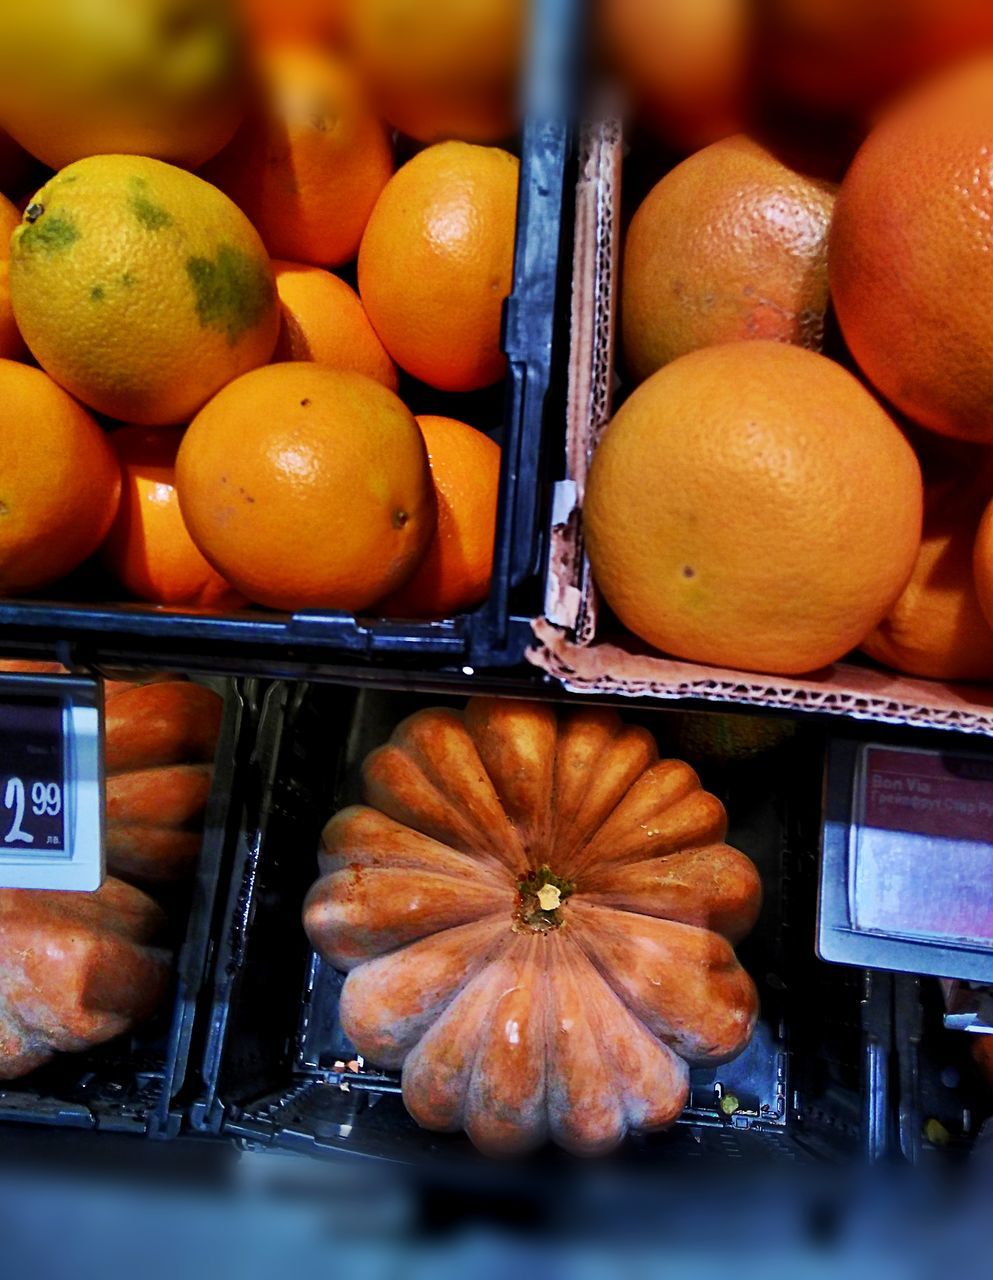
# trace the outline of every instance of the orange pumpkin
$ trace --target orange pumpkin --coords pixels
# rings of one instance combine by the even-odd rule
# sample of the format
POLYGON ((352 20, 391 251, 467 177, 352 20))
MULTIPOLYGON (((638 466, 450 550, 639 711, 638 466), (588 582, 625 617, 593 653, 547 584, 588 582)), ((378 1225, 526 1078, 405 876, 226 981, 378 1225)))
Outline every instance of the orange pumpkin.
POLYGON ((550 1139, 574 1153, 595 1154, 611 1150, 629 1130, 656 1130, 673 1123, 687 1102, 689 1064, 725 1061, 746 1046, 757 1015, 757 994, 731 947, 751 929, 760 906, 761 884, 751 860, 722 842, 727 816, 687 764, 659 758, 652 735, 597 707, 558 717, 547 704, 478 698, 462 712, 432 708, 409 717, 363 764, 366 805, 343 809, 324 828, 320 876, 304 904, 304 925, 313 945, 329 962, 349 972, 341 995, 341 1025, 360 1053, 381 1068, 402 1068, 403 1100, 414 1119, 428 1130, 465 1131, 480 1151, 496 1155, 520 1154, 550 1139))
POLYGON ((109 877, 98 891, 90 893, 0 889, 0 1080, 23 1076, 61 1051, 86 1049, 120 1035, 150 1015, 166 993, 169 979, 169 955, 153 945, 166 923, 159 906, 138 889, 109 877))
MULTIPOLYGON (((105 846, 109 872, 146 883, 181 880, 192 874, 201 847, 203 819, 213 779, 213 763, 221 724, 222 699, 205 687, 162 673, 142 682, 110 681, 104 682, 106 815, 105 846)), ((56 662, 1 659, 0 671, 40 674, 65 674, 68 669, 56 662)))
POLYGON ((107 683, 105 692, 106 852, 108 869, 117 875, 149 882, 181 879, 192 872, 200 851, 204 814, 213 779, 213 763, 220 727, 223 700, 214 692, 192 682, 171 680, 137 685, 107 683))

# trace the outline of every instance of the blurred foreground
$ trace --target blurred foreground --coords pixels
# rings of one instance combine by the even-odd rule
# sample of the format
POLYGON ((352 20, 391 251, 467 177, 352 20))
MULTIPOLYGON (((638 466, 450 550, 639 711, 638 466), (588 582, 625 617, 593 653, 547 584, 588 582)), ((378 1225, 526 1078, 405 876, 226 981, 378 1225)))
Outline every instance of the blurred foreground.
POLYGON ((650 1274, 662 1263, 671 1274, 706 1280, 733 1267, 735 1277, 925 1278, 963 1266, 980 1275, 989 1243, 992 1144, 979 1144, 971 1166, 936 1176, 895 1170, 864 1172, 795 1165, 773 1168, 685 1164, 677 1176, 640 1171, 636 1178, 611 1165, 577 1165, 575 1172, 536 1192, 516 1189, 512 1166, 498 1167, 485 1184, 458 1187, 389 1166, 356 1161, 325 1164, 266 1153, 242 1153, 184 1142, 154 1151, 138 1142, 80 1143, 63 1135, 38 1133, 29 1148, 17 1133, 0 1154, 0 1276, 48 1280, 145 1280, 237 1276, 242 1280, 295 1275, 310 1267, 359 1280, 413 1276, 486 1278, 531 1266, 550 1278, 650 1274))

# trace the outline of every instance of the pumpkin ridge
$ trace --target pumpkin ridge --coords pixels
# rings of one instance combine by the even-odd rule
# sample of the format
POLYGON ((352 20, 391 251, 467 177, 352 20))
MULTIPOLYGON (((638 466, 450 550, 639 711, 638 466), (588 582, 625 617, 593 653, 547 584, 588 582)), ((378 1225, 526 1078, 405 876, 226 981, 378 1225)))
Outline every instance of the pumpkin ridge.
POLYGON ((500 991, 489 1010, 466 1092, 465 1130, 479 1150, 521 1155, 541 1144, 547 1135, 547 1097, 546 988, 543 979, 546 938, 532 933, 515 936, 507 954, 512 970, 510 984, 500 991))
POLYGON ((559 950, 558 963, 559 971, 550 986, 546 1007, 546 1104, 548 1129, 556 1134, 556 1140, 566 1148, 579 1154, 602 1154, 618 1145, 624 1139, 627 1129, 624 1105, 617 1086, 616 1075, 604 1050, 611 1034, 594 1015, 594 1002, 589 999, 589 987, 581 972, 584 962, 594 979, 602 984, 603 980, 591 966, 573 937, 559 934, 554 938, 559 950), (604 1083, 596 1092, 596 1102, 602 1108, 605 1102, 613 1103, 617 1122, 594 1142, 570 1140, 568 1121, 574 1117, 580 1122, 585 1118, 573 1092, 571 1096, 573 1103, 564 1116, 555 1115, 555 1104, 560 1101, 555 1085, 568 1090, 569 1066, 580 1073, 579 1088, 592 1086, 598 1075, 604 1083), (562 1027, 562 999, 570 990, 579 999, 574 1014, 583 1020, 588 1050, 595 1055, 596 1063, 580 1065, 577 1060, 582 1049, 580 1032, 578 1037, 572 1034, 572 1028, 562 1027), (604 1098, 604 1086, 609 1097, 604 1098))
POLYGON ((108 826, 106 834, 106 855, 108 868, 115 877, 124 880, 137 880, 142 883, 175 881, 192 872, 201 852, 203 835, 200 823, 195 822, 177 827, 116 823, 108 826))
POLYGON ((753 926, 761 908, 762 895, 761 880, 751 860, 732 846, 723 842, 672 851, 661 856, 622 864, 614 863, 588 869, 581 891, 583 900, 590 904, 690 925, 717 933, 733 943, 746 936, 753 926), (690 911, 706 907, 708 914, 704 920, 690 918, 690 911), (657 864, 659 873, 653 876, 650 869, 657 864))
POLYGON ((557 743, 554 769, 553 828, 551 835, 551 861, 567 876, 575 871, 574 860, 645 771, 658 761, 657 745, 648 730, 625 724, 616 712, 605 708, 583 708, 562 719, 557 743), (596 730, 605 728, 610 732, 606 740, 597 740, 596 730))
MULTIPOLYGON (((707 1063, 723 1061, 739 1052, 749 1040, 757 1012, 757 993, 727 940, 707 929, 578 901, 573 908, 573 925, 584 952, 619 997, 657 1037, 690 1063, 707 1063), (703 967, 708 991, 707 1014, 713 1019, 738 1006, 718 987, 736 984, 745 990, 731 993, 748 997, 749 1021, 743 1032, 735 1027, 735 1038, 730 1040, 732 1028, 710 1025, 710 1037, 698 1021, 688 1026, 678 1007, 679 987, 672 983, 669 989, 677 994, 676 1002, 655 1009, 646 1002, 647 992, 642 984, 640 995, 637 981, 645 978, 645 958, 632 957, 630 964, 605 963, 604 954, 613 950, 615 962, 621 959, 613 940, 619 937, 622 950, 635 951, 631 924, 638 921, 649 950, 657 951, 660 945, 670 953, 663 959, 666 972, 674 967, 672 954, 683 943, 709 947, 712 953, 723 952, 703 967), (727 1042, 709 1043, 722 1030, 727 1042), (624 930, 613 917, 622 917, 628 929, 624 930), (649 1022, 639 1006, 643 1006, 654 1022, 649 1022)), ((648 979, 652 987, 663 985, 648 979)))
MULTIPOLYGON (((470 1103, 472 1081, 477 1072, 484 1049, 488 1020, 485 1016, 481 1021, 470 1066, 465 1077, 465 1084, 462 1093, 462 1100, 459 1112, 457 1128, 468 1131, 469 1118, 468 1114, 470 1103)), ((516 939, 510 937, 504 944, 498 953, 494 963, 509 963, 516 939)), ((494 991, 487 1010, 487 1014, 493 1009, 500 997, 494 984, 494 991)))
POLYGON ((633 824, 635 834, 617 838, 617 844, 608 843, 608 824, 615 820, 616 810, 585 847, 576 865, 574 874, 578 876, 596 866, 627 865, 677 852, 689 847, 701 847, 723 841, 727 826, 727 818, 722 802, 711 793, 703 790, 697 779, 684 793, 655 811, 643 815, 640 821, 633 824))
POLYGON ((396 950, 425 936, 503 912, 509 920, 514 898, 509 884, 503 892, 494 885, 434 872, 385 867, 362 867, 339 870, 316 880, 304 903, 304 926, 312 942, 338 967, 347 971, 367 959, 396 950))
POLYGON ((613 998, 619 1002, 634 1021, 638 1023, 651 1038, 660 1042, 678 1056, 682 1056, 649 1026, 639 1013, 614 986, 595 955, 591 954, 584 941, 584 932, 581 926, 570 933, 570 941, 594 974, 602 982, 613 998))
MULTIPOLYGON (((433 782, 407 744, 411 735, 410 722, 417 720, 416 729, 431 725, 430 713, 425 711, 402 722, 388 741, 368 755, 362 765, 363 792, 366 803, 398 822, 465 854, 492 861, 495 866, 515 868, 524 859, 517 847, 519 842, 495 796, 495 803, 483 826, 466 816, 462 807, 451 800, 448 787, 433 782)), ((480 761, 475 781, 491 784, 480 761)), ((446 713, 441 723, 451 728, 452 717, 446 713)), ((473 754, 478 759, 478 753, 469 736, 465 735, 473 754)))
POLYGON ((137 769, 146 769, 186 763, 213 764, 224 702, 216 692, 194 682, 173 679, 130 686, 114 694, 109 685, 105 687, 105 773, 108 778, 137 769))
POLYGON ((20 919, 14 928, 6 930, 5 946, 16 948, 21 960, 2 974, 6 1008, 17 1016, 49 1051, 78 1050, 116 1036, 151 1012, 165 991, 169 973, 169 953, 160 948, 146 946, 91 920, 78 924, 70 917, 75 904, 64 903, 70 918, 55 919, 41 934, 35 921, 20 919), (39 975, 54 969, 64 974, 65 981, 56 987, 39 987, 39 975))
POLYGON ((418 1114, 432 1117, 424 1126, 443 1132, 454 1132, 465 1128, 469 1081, 479 1058, 487 1013, 494 1000, 484 998, 489 991, 496 992, 513 938, 510 934, 495 954, 491 963, 481 967, 405 1058, 401 1079, 402 1094, 405 1105, 416 1122, 423 1123, 418 1114), (448 1060, 457 1049, 463 1050, 463 1062, 451 1064, 448 1060), (467 1041, 471 1052, 466 1053, 467 1041))
POLYGON ((485 855, 513 873, 523 857, 512 822, 503 805, 467 724, 465 713, 443 707, 425 709, 406 718, 394 732, 390 740, 407 752, 427 780, 456 811, 476 842, 466 855, 485 855), (462 773, 455 773, 451 759, 436 759, 431 751, 441 730, 447 729, 458 745, 455 755, 472 753, 462 764, 462 773), (465 804, 457 783, 466 776, 466 770, 477 786, 483 787, 482 794, 475 792, 476 799, 482 802, 485 812, 477 813, 465 804))
POLYGON ((547 859, 551 844, 551 808, 558 729, 554 711, 541 702, 491 697, 474 697, 469 699, 464 712, 465 725, 497 797, 522 849, 525 869, 534 870, 547 859))
MULTIPOLYGON (((603 1045, 613 1078, 618 1082, 618 1096, 625 1119, 625 1132, 636 1126, 643 1130, 662 1127, 676 1119, 684 1108, 689 1090, 689 1070, 684 1058, 652 1032, 610 985, 585 954, 580 946, 575 945, 575 952, 589 972, 590 981, 597 984, 602 1001, 609 1006, 611 1018, 630 1025, 635 1035, 627 1034, 617 1025, 612 1029, 604 1023, 604 1009, 594 1000, 590 1001, 590 1020, 599 1036, 598 1043, 603 1045), (634 1102, 630 1092, 637 1084, 630 1070, 625 1070, 618 1061, 618 1046, 628 1053, 637 1048, 634 1041, 639 1036, 643 1037, 643 1045, 652 1045, 652 1051, 664 1059, 675 1075, 676 1091, 667 1100, 668 1104, 660 1121, 647 1127, 643 1117, 634 1114, 634 1102)), ((657 1069, 653 1074, 653 1082, 658 1086, 657 1069)))
POLYGON ((503 915, 498 913, 438 932, 357 965, 346 978, 340 998, 340 1017, 347 1036, 371 1062, 386 1068, 397 1069, 430 1028, 481 969, 507 945, 503 915), (449 967, 462 965, 453 982, 442 973, 446 960, 449 967))
POLYGON ((660 759, 642 772, 621 796, 618 802, 597 828, 576 852, 574 869, 577 873, 590 864, 604 858, 599 846, 609 842, 615 828, 620 827, 622 831, 641 830, 646 821, 659 817, 688 796, 700 789, 700 782, 694 770, 683 761, 660 759), (665 790, 668 782, 671 794, 665 790))
POLYGON ((177 764, 120 773, 106 779, 106 808, 108 821, 130 825, 175 826, 197 822, 205 811, 213 779, 213 765, 202 764, 177 764), (163 786, 164 775, 169 776, 169 786, 163 786))
POLYGON ((325 825, 321 834, 318 862, 322 874, 358 863, 364 866, 401 866, 411 869, 435 870, 437 863, 455 863, 460 873, 485 879, 502 888, 509 880, 509 869, 488 858, 484 859, 475 854, 465 853, 428 835, 405 826, 389 816, 368 805, 351 805, 339 811, 325 825), (413 842, 418 846, 415 851, 403 847, 413 842))

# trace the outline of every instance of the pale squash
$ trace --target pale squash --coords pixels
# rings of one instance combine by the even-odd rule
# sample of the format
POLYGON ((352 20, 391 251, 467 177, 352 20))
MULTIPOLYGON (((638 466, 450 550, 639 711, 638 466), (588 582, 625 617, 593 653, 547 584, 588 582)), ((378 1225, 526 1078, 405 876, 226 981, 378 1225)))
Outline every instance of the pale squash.
POLYGON ((465 1131, 480 1150, 499 1156, 527 1151, 550 1139, 574 1153, 597 1154, 613 1149, 629 1130, 661 1130, 680 1116, 688 1095, 688 1064, 726 1061, 747 1045, 757 1014, 757 992, 732 950, 757 919, 762 889, 752 861, 723 843, 727 816, 687 764, 659 758, 653 737, 604 709, 583 709, 561 717, 546 704, 478 698, 462 712, 432 708, 408 718, 363 764, 366 805, 341 810, 324 829, 319 876, 304 905, 304 926, 314 947, 348 975, 341 994, 341 1025, 360 1053, 379 1068, 402 1069, 403 1100, 414 1119, 428 1130, 465 1131))
POLYGON ((95 893, 0 889, 0 1079, 16 1079, 44 1063, 60 1051, 80 1051, 116 1037, 148 1017, 161 1001, 169 985, 169 953, 153 945, 165 927, 165 916, 156 903, 137 888, 110 877, 95 893))

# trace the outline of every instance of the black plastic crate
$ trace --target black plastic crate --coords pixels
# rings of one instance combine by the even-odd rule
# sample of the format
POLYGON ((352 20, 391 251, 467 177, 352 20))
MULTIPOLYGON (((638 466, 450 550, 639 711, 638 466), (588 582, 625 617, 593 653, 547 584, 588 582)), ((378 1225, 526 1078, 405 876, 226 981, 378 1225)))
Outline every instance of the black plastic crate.
MULTIPOLYGON (((544 442, 561 424, 566 336, 556 318, 566 314, 568 248, 571 243, 571 173, 574 168, 573 102, 581 0, 532 0, 531 40, 524 90, 525 119, 520 139, 521 170, 512 290, 504 306, 502 345, 509 359, 505 386, 472 397, 503 446, 492 587, 488 599, 473 612, 442 621, 389 621, 318 609, 287 614, 256 609, 226 615, 106 602, 108 585, 90 564, 58 588, 59 600, 0 600, 0 624, 6 649, 29 657, 55 653, 70 666, 137 665, 291 678, 335 678, 343 664, 387 658, 403 665, 504 666, 519 663, 531 638, 530 618, 539 612, 544 528, 544 442)), ((414 411, 454 413, 453 402, 412 383, 414 411)))
MULTIPOLYGON (((299 922, 302 900, 316 873, 315 855, 321 828, 335 809, 358 798, 358 769, 367 751, 387 739, 397 721, 418 708, 441 700, 461 705, 464 699, 326 686, 275 686, 268 691, 246 793, 250 797, 219 943, 204 1069, 205 1093, 190 1113, 196 1129, 233 1136, 248 1145, 299 1151, 321 1156, 352 1155, 429 1167, 479 1169, 484 1163, 463 1136, 438 1135, 419 1129, 402 1108, 397 1078, 357 1062, 337 1019, 342 977, 311 950, 299 922)), ((751 1046, 730 1064, 692 1071, 690 1106, 669 1134, 630 1137, 613 1163, 662 1165, 694 1156, 839 1160, 874 1156, 869 1120, 888 1111, 887 1076, 866 1070, 871 1039, 863 1030, 863 973, 820 963, 813 950, 823 739, 817 731, 803 733, 769 758, 720 769, 701 769, 703 784, 721 796, 732 817, 728 840, 751 855, 764 875, 765 903, 759 925, 738 952, 759 987, 763 1012, 751 1046)), ((569 1169, 573 1158, 549 1149, 523 1163, 529 1170, 569 1169)), ((628 705, 628 716, 663 734, 667 713, 628 705)))
POLYGON ((252 690, 248 693, 231 680, 214 684, 224 696, 224 709, 215 760, 213 783, 205 815, 203 841, 192 885, 156 895, 187 922, 177 940, 172 994, 152 1021, 130 1034, 83 1053, 64 1053, 25 1077, 0 1084, 0 1122, 14 1122, 142 1134, 152 1137, 173 1137, 181 1130, 191 1065, 199 1066, 200 1051, 195 1041, 198 1005, 206 991, 217 921, 218 888, 230 864, 232 838, 240 812, 241 756, 253 739, 252 690))
POLYGON ((993 1145, 993 1083, 982 1075, 970 1052, 980 1033, 954 1029, 956 1018, 946 1019, 948 1008, 939 979, 901 974, 892 976, 894 999, 894 1112, 896 1124, 895 1143, 901 1159, 913 1165, 937 1168, 963 1162, 975 1153, 988 1161, 993 1145))

